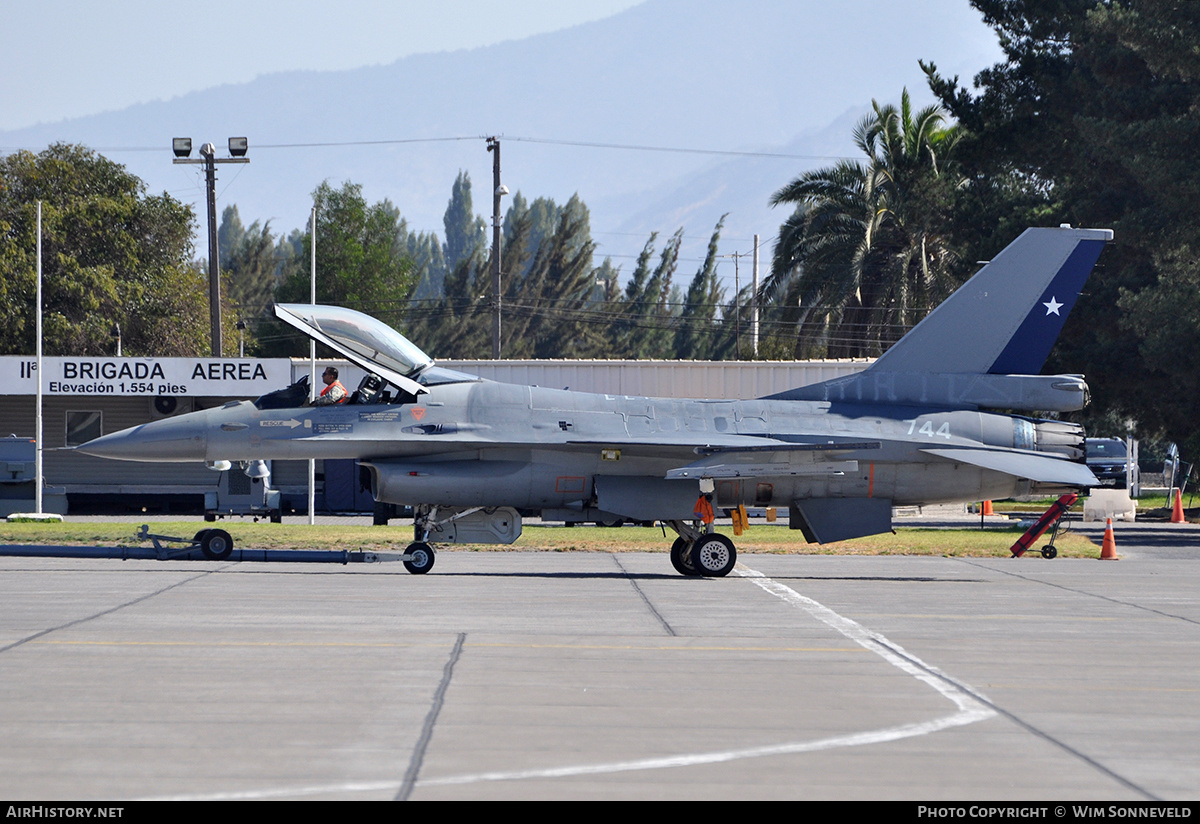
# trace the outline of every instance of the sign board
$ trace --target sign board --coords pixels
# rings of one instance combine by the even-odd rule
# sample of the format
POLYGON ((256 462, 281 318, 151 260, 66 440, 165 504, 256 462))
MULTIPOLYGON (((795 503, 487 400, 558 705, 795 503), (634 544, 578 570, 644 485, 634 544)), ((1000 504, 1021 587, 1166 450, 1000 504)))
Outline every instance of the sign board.
MULTIPOLYGON (((42 391, 45 395, 94 396, 183 396, 206 397, 254 397, 291 384, 291 360, 286 358, 267 359, 50 357, 43 357, 42 391)), ((0 393, 10 395, 36 395, 37 358, 25 356, 0 356, 0 393)))

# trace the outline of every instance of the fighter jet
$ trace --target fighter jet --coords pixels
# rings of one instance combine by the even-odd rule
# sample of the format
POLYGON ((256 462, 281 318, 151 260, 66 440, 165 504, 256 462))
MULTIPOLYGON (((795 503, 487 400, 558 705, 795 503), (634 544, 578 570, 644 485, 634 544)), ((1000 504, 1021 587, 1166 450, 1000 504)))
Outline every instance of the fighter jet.
POLYGON ((661 522, 678 534, 669 554, 676 571, 689 576, 725 576, 736 564, 736 545, 695 516, 698 496, 711 491, 716 507, 787 506, 790 526, 811 542, 825 543, 891 531, 893 507, 1047 494, 1094 486, 1098 481, 1085 465, 1084 432, 1079 425, 1034 416, 1082 409, 1088 396, 1082 375, 1037 375, 1112 231, 1064 227, 1028 229, 863 372, 753 400, 670 399, 594 394, 494 382, 439 367, 416 346, 381 321, 347 308, 280 303, 276 315, 369 372, 345 404, 313 407, 306 380, 263 397, 145 424, 98 438, 78 448, 89 455, 137 461, 234 461, 355 458, 369 469, 375 500, 415 507, 415 539, 403 555, 409 571, 422 574, 433 567, 436 542, 513 543, 521 533, 521 511, 661 522))

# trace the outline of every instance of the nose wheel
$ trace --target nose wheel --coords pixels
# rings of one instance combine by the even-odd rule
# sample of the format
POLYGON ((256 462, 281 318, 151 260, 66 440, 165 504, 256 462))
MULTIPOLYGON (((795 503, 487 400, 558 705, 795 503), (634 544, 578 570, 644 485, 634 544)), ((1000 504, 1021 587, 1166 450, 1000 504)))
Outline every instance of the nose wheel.
POLYGON ((425 574, 433 567, 435 560, 435 554, 432 546, 424 542, 414 542, 407 547, 403 562, 406 569, 412 574, 425 574))

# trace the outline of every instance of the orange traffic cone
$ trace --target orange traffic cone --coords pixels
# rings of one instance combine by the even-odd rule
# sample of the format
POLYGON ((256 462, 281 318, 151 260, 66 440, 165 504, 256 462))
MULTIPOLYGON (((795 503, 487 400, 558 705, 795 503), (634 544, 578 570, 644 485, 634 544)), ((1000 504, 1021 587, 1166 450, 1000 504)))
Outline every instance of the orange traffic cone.
POLYGON ((982 503, 982 514, 985 516, 993 515, 994 514, 992 502, 991 500, 984 500, 982 503))
POLYGON ((1181 496, 1181 489, 1175 488, 1175 496, 1172 509, 1171 523, 1186 523, 1183 511, 1181 496))
POLYGON ((1108 517, 1102 544, 1101 560, 1119 560, 1115 548, 1115 541, 1112 526, 1112 519, 1108 517))

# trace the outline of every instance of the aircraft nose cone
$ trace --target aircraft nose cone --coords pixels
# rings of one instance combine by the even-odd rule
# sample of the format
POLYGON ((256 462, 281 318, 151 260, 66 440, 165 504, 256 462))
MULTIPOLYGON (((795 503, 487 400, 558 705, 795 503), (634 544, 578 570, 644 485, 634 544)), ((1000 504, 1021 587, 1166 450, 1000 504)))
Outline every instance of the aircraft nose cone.
POLYGON ((157 421, 133 427, 95 439, 77 447, 76 451, 95 456, 121 460, 159 462, 205 460, 207 444, 206 430, 201 421, 188 419, 193 415, 183 416, 157 421))

